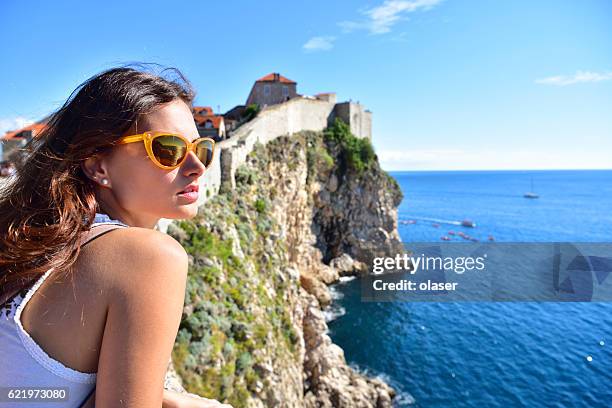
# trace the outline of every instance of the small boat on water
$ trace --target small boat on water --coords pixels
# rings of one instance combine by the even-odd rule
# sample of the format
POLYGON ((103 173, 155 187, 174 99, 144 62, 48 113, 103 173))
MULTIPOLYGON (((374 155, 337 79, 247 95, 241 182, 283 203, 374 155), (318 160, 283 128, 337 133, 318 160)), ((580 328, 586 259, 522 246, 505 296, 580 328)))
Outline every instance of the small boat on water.
POLYGON ((530 191, 524 194, 524 198, 533 199, 539 198, 539 196, 538 194, 534 192, 533 183, 533 178, 531 178, 531 187, 530 191))
POLYGON ((414 220, 399 220, 399 223, 402 224, 407 225, 411 224, 415 224, 417 222, 414 220))
POLYGON ((495 241, 495 240, 494 236, 490 235, 488 237, 489 242, 490 241, 495 241))
POLYGON ((448 231, 448 235, 454 236, 455 234, 455 232, 451 230, 452 231, 448 231))
POLYGON ((436 228, 439 228, 440 226, 440 224, 438 223, 432 223, 432 226, 436 228))
POLYGON ((472 228, 476 227, 476 225, 472 220, 468 219, 465 219, 461 221, 461 225, 465 227, 469 227, 472 228))
POLYGON ((442 236, 440 239, 444 241, 450 241, 451 239, 450 237, 446 236, 442 236))

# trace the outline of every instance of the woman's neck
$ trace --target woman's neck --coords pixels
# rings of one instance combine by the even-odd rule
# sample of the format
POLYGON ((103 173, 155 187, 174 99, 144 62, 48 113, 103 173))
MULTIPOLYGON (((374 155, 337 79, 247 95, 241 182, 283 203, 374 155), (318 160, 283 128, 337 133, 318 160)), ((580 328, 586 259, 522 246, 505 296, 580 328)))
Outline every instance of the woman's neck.
POLYGON ((146 214, 132 214, 105 206, 99 204, 96 212, 100 214, 105 214, 112 220, 118 221, 123 223, 131 227, 137 227, 151 229, 155 229, 156 226, 160 218, 147 217, 146 214))

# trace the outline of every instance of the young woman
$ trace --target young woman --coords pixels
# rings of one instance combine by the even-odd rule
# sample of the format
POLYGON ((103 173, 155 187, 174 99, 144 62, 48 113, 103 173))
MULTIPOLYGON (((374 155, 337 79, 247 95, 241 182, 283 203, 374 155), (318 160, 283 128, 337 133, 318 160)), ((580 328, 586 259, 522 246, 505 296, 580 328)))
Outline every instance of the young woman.
POLYGON ((188 262, 187 254, 177 240, 154 229, 159 219, 189 219, 197 214, 198 181, 212 161, 214 154, 214 140, 199 137, 191 111, 194 93, 188 82, 177 69, 165 70, 158 75, 141 68, 120 67, 104 71, 81 84, 59 110, 51 116, 44 131, 26 145, 25 154, 9 184, 0 193, 0 394, 0 407, 17 406, 34 396, 23 389, 56 388, 56 392, 37 392, 38 398, 64 398, 61 407, 93 406, 97 408, 116 407, 230 407, 211 400, 181 395, 164 390, 164 378, 182 313, 188 262), (176 75, 172 79, 162 76, 168 72, 176 75))

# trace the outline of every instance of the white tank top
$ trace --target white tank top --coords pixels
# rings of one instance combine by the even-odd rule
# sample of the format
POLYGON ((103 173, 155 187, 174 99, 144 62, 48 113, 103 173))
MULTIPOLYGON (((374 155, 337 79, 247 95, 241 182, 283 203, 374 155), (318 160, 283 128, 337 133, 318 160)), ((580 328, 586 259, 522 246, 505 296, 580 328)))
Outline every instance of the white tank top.
MULTIPOLYGON (((25 330, 21 322, 21 314, 25 306, 53 269, 51 268, 34 283, 25 293, 19 293, 0 310, 0 408, 17 406, 77 408, 92 392, 96 382, 96 373, 84 373, 65 366, 60 362, 50 357, 33 339, 25 330), (65 400, 60 402, 50 402, 49 400, 34 402, 26 398, 28 391, 22 391, 25 387, 31 387, 33 394, 37 388, 62 388, 67 390, 65 400), (15 389, 12 394, 14 399, 8 399, 8 393, 11 388, 15 389)), ((93 225, 104 224, 113 224, 124 227, 129 226, 116 220, 112 220, 105 214, 97 214, 93 225)), ((46 392, 44 398, 52 396, 51 392, 46 392)), ((62 397, 61 390, 54 395, 62 397)), ((111 227, 104 227, 104 231, 110 231, 111 227)), ((39 398, 44 396, 39 392, 39 398)))

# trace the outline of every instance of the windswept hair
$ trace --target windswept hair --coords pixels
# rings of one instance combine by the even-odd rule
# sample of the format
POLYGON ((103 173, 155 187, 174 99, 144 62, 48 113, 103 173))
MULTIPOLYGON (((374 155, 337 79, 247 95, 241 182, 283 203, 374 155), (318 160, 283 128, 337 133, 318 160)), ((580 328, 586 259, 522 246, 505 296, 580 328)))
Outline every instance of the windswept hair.
POLYGON ((21 150, 22 158, 16 163, 16 172, 0 193, 0 306, 19 292, 23 292, 34 281, 51 268, 68 275, 80 252, 80 235, 91 228, 96 212, 100 211, 95 194, 95 184, 83 172, 81 164, 90 157, 107 153, 141 116, 151 112, 161 105, 180 98, 191 108, 195 94, 192 86, 177 68, 160 69, 158 65, 141 63, 112 68, 91 77, 77 87, 62 106, 50 116, 44 129, 21 150))

